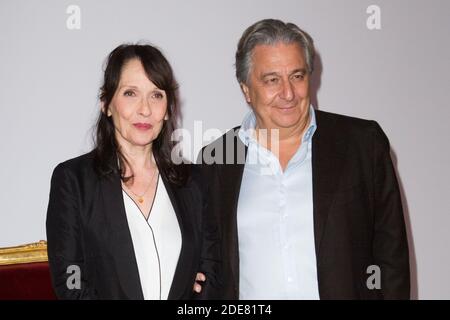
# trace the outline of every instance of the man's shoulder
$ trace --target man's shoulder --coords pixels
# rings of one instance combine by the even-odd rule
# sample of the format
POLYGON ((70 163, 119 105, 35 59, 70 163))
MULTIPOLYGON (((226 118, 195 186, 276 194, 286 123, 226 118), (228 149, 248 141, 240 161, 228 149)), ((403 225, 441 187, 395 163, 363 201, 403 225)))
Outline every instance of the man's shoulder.
POLYGON ((230 141, 234 139, 238 139, 239 137, 239 131, 241 127, 240 125, 229 130, 221 136, 212 142, 207 145, 208 146, 209 145, 216 146, 221 145, 226 141, 230 141))
POLYGON ((376 140, 383 144, 387 145, 389 144, 388 139, 380 126, 376 121, 323 111, 316 110, 317 132, 319 136, 323 136, 323 138, 338 140, 344 140, 350 143, 355 143, 358 145, 362 145, 371 144, 368 142, 376 140))
POLYGON ((367 134, 371 135, 378 132, 382 132, 381 128, 376 121, 367 119, 359 118, 351 116, 323 111, 316 110, 315 112, 318 131, 322 132, 326 132, 338 136, 345 135, 345 136, 349 135, 354 137, 359 136, 361 137, 367 134))
POLYGON ((214 163, 225 163, 225 159, 230 157, 234 160, 232 163, 237 163, 234 161, 245 161, 245 156, 246 148, 243 142, 240 140, 239 133, 240 126, 236 126, 228 131, 224 134, 215 140, 208 144, 202 148, 197 159, 197 163, 205 163, 209 164, 214 163))
POLYGON ((329 125, 349 127, 360 128, 366 128, 374 125, 374 121, 372 120, 364 119, 351 116, 347 115, 339 114, 326 111, 319 110, 315 110, 316 119, 318 127, 322 125, 326 126, 329 125))

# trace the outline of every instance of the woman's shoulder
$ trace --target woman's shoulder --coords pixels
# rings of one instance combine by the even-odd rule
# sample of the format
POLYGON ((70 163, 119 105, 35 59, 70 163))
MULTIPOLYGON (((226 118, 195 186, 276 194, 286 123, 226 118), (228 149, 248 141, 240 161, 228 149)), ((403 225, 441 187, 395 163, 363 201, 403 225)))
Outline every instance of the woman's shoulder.
POLYGON ((58 164, 54 170, 54 174, 65 172, 69 172, 76 175, 87 174, 94 174, 94 151, 90 152, 65 161, 58 164))

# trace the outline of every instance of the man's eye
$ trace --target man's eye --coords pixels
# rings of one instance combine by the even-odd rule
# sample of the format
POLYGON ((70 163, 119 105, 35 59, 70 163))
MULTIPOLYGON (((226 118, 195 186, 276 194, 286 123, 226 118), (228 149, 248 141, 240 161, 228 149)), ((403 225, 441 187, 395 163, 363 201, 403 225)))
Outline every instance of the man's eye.
POLYGON ((133 91, 129 90, 128 90, 124 92, 124 96, 134 96, 135 94, 133 91))
POLYGON ((266 81, 267 84, 274 84, 278 83, 278 78, 274 77, 272 78, 267 78, 266 81))
POLYGON ((305 74, 299 73, 298 74, 294 74, 293 77, 294 79, 299 80, 303 80, 305 76, 303 75, 305 74))

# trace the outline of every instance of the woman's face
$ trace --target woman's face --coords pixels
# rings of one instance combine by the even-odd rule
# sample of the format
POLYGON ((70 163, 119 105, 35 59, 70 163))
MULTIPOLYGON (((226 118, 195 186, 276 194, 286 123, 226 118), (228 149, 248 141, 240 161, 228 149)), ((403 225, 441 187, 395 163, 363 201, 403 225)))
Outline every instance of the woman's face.
POLYGON ((125 63, 122 69, 118 86, 107 111, 107 116, 112 118, 114 125, 116 138, 120 146, 127 148, 137 146, 148 146, 157 138, 162 129, 164 120, 167 119, 167 99, 166 92, 158 88, 154 83, 149 80, 139 59, 132 59, 125 63))

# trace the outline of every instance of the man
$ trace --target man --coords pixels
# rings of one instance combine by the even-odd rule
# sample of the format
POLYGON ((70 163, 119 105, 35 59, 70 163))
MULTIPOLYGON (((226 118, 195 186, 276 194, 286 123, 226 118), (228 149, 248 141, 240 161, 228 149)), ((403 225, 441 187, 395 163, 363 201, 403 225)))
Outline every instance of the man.
POLYGON ((205 237, 204 262, 202 268, 206 275, 203 294, 205 298, 249 299, 409 299, 410 292, 408 247, 399 189, 389 152, 389 142, 379 125, 375 122, 314 110, 310 104, 310 79, 313 69, 315 51, 311 37, 295 25, 277 20, 268 19, 257 22, 246 30, 239 41, 236 57, 236 74, 246 100, 252 109, 242 124, 203 149, 201 154, 206 180, 209 185, 209 208, 204 218, 205 237), (207 282, 221 284, 212 288, 207 282))

